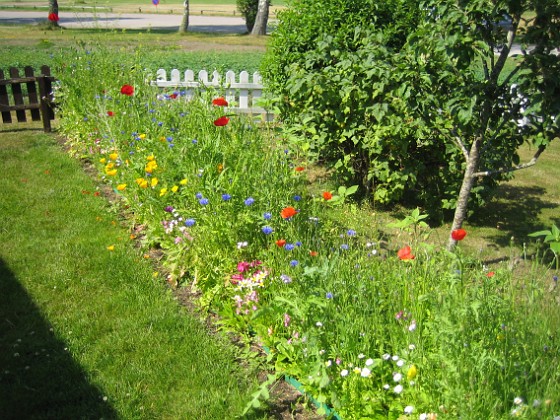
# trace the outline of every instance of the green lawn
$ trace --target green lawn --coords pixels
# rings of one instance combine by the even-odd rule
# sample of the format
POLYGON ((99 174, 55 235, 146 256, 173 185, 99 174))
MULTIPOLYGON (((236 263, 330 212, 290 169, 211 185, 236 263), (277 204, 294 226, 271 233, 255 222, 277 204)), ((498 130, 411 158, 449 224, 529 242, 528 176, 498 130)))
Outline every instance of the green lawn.
POLYGON ((3 419, 68 418, 172 418, 217 419, 231 418, 242 409, 248 394, 256 384, 256 375, 242 369, 236 362, 236 352, 230 343, 209 333, 203 324, 183 310, 165 285, 165 280, 157 274, 151 260, 143 257, 104 195, 75 159, 68 157, 54 137, 20 126, 14 131, 0 131, 0 157, 4 174, 0 196, 0 391, 0 415, 3 419))

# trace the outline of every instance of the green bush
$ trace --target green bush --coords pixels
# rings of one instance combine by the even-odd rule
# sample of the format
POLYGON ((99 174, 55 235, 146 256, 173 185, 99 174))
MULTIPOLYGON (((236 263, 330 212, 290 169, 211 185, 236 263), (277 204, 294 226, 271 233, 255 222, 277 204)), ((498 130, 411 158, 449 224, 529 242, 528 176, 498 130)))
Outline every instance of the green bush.
MULTIPOLYGON (((548 142, 541 133, 542 106, 538 117, 522 129, 516 124, 523 114, 516 92, 510 89, 512 82, 526 80, 534 69, 522 70, 526 63, 516 62, 517 68, 505 83, 499 79, 503 65, 496 60, 492 46, 505 43, 505 31, 485 22, 494 22, 505 12, 515 14, 505 3, 496 7, 485 3, 459 5, 447 0, 418 3, 405 0, 385 2, 343 0, 297 1, 281 15, 262 69, 267 85, 278 100, 278 107, 291 135, 291 140, 312 157, 336 169, 346 184, 361 184, 363 195, 371 195, 379 203, 386 204, 401 200, 411 200, 417 205, 432 209, 432 215, 440 218, 445 210, 454 208, 465 170, 468 152, 476 141, 484 142, 476 170, 511 167, 519 163, 517 149, 525 140, 534 139, 539 145, 548 142)), ((506 171, 478 178, 471 192, 472 205, 481 205, 498 181, 509 177, 506 171)), ((542 87, 524 83, 524 94, 534 95, 535 104, 539 104, 542 87)))

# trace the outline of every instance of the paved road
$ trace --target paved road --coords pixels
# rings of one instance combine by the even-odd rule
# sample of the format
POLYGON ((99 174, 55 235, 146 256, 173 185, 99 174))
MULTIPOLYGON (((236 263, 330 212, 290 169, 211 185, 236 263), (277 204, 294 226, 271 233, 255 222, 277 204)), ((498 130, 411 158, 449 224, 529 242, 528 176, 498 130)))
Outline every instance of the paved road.
MULTIPOLYGON (((156 14, 140 13, 136 14, 96 13, 79 13, 62 11, 58 14, 60 18, 59 25, 68 28, 86 28, 149 29, 158 29, 177 30, 181 22, 182 16, 170 14, 156 14)), ((189 30, 199 32, 238 33, 243 33, 247 31, 244 19, 239 17, 226 17, 191 15, 189 21, 189 30)), ((46 12, 12 11, 0 10, 0 23, 23 24, 35 24, 46 21, 46 12)))

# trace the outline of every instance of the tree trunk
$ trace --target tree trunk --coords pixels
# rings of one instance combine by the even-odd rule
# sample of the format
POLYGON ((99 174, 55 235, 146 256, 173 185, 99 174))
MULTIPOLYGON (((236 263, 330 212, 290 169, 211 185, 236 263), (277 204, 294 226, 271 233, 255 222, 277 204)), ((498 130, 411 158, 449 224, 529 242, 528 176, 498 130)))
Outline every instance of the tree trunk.
POLYGON ((266 35, 267 26, 269 11, 270 0, 259 0, 258 4, 258 8, 257 15, 255 19, 255 23, 252 30, 251 35, 261 36, 262 35, 266 35))
POLYGON ((184 0, 184 9, 183 16, 181 24, 179 28, 179 33, 185 33, 188 31, 189 21, 189 13, 190 15, 189 6, 189 0, 184 0))
MULTIPOLYGON (((474 184, 475 178, 474 174, 476 173, 478 167, 480 156, 480 150, 482 142, 481 138, 477 138, 473 143, 469 152, 467 163, 454 215, 451 231, 461 228, 464 221, 467 215, 467 210, 470 193, 474 184)), ((450 234, 447 248, 450 252, 455 248, 457 241, 453 239, 450 234)))
POLYGON ((59 14, 58 1, 56 0, 49 0, 48 21, 48 25, 52 28, 59 27, 58 20, 58 12, 59 14))

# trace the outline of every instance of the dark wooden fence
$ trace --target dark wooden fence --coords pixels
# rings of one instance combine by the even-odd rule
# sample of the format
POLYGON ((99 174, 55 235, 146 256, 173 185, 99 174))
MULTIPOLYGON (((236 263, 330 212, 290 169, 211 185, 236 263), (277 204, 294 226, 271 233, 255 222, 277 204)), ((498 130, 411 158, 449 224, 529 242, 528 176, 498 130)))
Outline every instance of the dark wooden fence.
POLYGON ((9 70, 9 78, 5 78, 4 73, 0 68, 0 111, 3 123, 12 123, 12 113, 15 113, 18 122, 27 122, 27 111, 29 111, 32 121, 42 121, 44 132, 51 132, 51 122, 54 118, 54 107, 52 89, 52 83, 55 79, 50 74, 50 68, 47 66, 42 66, 40 75, 34 75, 32 67, 25 67, 24 72, 24 76, 20 76, 17 68, 11 67, 9 70), (7 88, 11 85, 11 89, 7 88))

